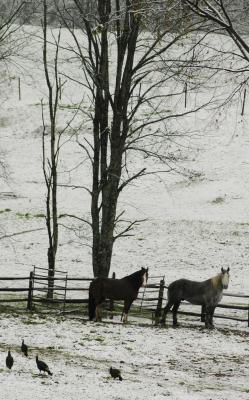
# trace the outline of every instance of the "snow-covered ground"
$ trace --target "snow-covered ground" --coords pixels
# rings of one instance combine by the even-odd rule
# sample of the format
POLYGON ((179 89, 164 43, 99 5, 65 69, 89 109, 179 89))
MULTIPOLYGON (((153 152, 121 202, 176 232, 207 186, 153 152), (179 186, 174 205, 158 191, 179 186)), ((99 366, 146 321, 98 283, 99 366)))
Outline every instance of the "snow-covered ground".
POLYGON ((1 393, 4 399, 17 399, 21 396, 28 400, 34 399, 76 399, 87 398, 95 400, 100 399, 161 399, 168 397, 175 400, 190 399, 204 399, 231 400, 235 398, 248 399, 249 388, 248 381, 248 364, 249 358, 248 333, 217 330, 209 332, 203 329, 195 328, 164 329, 133 325, 83 323, 79 320, 30 318, 25 316, 16 318, 10 316, 1 320, 1 346, 0 361, 2 366, 0 373, 1 393), (47 363, 53 374, 52 378, 40 375, 35 362, 36 353, 47 363), (4 369, 6 351, 10 347, 14 358, 14 365, 11 371, 4 369), (109 374, 110 366, 120 368, 123 381, 113 380, 109 374), (21 338, 25 338, 25 342, 31 346, 28 358, 21 354, 20 349, 21 338))
MULTIPOLYGON (((141 326, 134 322, 126 327, 114 322, 95 324, 72 318, 41 317, 27 314, 13 316, 3 313, 1 317, 0 340, 0 371, 1 393, 4 399, 83 399, 162 399, 166 397, 173 399, 247 399, 249 391, 248 378, 248 330, 244 323, 216 322, 218 329, 211 332, 203 330, 199 322, 190 326, 185 323, 180 329, 151 327, 147 321, 141 326), (34 358, 37 353, 48 363, 53 373, 53 377, 39 377, 34 358), (111 380, 108 373, 109 366, 121 367, 124 380, 120 382, 111 380), (5 359, 8 348, 12 350, 15 361, 12 372, 5 369, 5 359), (29 359, 20 354, 21 338, 31 347, 29 359)), ((180 277, 203 280, 215 275, 223 267, 231 267, 230 292, 248 294, 249 282, 248 260, 249 218, 248 110, 247 105, 243 118, 240 114, 241 106, 239 102, 220 112, 204 112, 187 118, 186 124, 202 134, 188 146, 188 158, 185 167, 193 171, 192 177, 162 174, 150 175, 132 185, 120 198, 120 209, 125 209, 129 218, 147 219, 135 229, 133 237, 122 239, 115 245, 112 268, 119 277, 143 267, 149 267, 150 275, 165 275, 166 284, 180 277)), ((40 215, 45 213, 45 187, 42 173, 41 134, 42 124, 40 100, 46 98, 46 90, 41 63, 41 48, 36 37, 25 51, 30 57, 10 67, 11 79, 3 84, 1 92, 0 129, 1 135, 0 150, 4 155, 9 167, 9 179, 1 182, 0 201, 0 237, 27 230, 32 232, 1 240, 0 276, 26 276, 35 266, 46 267, 47 238, 44 219, 40 215), (18 77, 21 78, 22 100, 18 101, 18 77)), ((89 247, 89 231, 83 226, 79 238, 63 226, 61 226, 57 269, 68 271, 70 276, 91 276, 91 253, 89 247)), ((59 178, 61 183, 85 185, 90 183, 89 167, 84 163, 80 169, 73 168, 85 158, 78 145, 72 139, 63 147, 59 178)), ((83 191, 61 187, 59 191, 60 211, 87 217, 90 209, 88 196, 83 191)), ((59 126, 63 125, 72 114, 67 105, 83 97, 81 90, 67 80, 62 100, 64 111, 60 111, 59 126)), ((232 81, 225 87, 228 92, 233 85, 232 81)), ((65 65, 67 72, 73 65, 65 65)), ((4 281, 1 286, 10 284, 4 281)))

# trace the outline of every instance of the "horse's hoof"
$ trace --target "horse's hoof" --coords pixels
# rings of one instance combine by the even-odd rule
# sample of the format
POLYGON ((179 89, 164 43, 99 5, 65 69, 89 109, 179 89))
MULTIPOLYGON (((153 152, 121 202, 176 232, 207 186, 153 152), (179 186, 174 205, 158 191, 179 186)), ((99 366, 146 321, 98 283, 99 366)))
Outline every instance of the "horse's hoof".
POLYGON ((177 323, 173 323, 173 328, 179 328, 181 326, 177 323))
POLYGON ((214 325, 211 325, 209 324, 204 327, 209 330, 213 330, 214 329, 214 325))

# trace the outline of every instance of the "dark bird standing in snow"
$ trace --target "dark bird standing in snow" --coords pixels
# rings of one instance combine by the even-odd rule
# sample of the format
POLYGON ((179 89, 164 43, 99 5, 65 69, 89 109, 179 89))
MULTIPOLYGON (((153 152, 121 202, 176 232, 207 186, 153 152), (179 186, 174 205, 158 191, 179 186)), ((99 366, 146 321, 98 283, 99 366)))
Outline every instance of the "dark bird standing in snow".
POLYGON ((25 345, 23 338, 22 341, 21 350, 26 357, 28 357, 28 348, 26 344, 25 345))
POLYGON ((120 370, 115 368, 110 367, 110 374, 114 379, 119 378, 120 381, 124 380, 122 379, 120 370))
POLYGON ((12 358, 11 354, 9 349, 8 354, 6 358, 6 366, 10 369, 12 368, 14 361, 13 356, 12 358))
POLYGON ((41 371, 46 372, 50 375, 52 376, 53 375, 49 369, 48 365, 44 362, 38 359, 38 355, 36 355, 36 360, 37 368, 39 369, 40 373, 41 371))

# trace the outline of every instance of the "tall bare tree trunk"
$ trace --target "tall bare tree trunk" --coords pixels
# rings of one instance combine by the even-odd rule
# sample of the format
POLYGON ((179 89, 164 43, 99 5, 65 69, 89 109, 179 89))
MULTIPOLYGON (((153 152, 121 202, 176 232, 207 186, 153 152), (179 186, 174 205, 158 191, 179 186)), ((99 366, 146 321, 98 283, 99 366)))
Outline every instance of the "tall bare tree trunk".
POLYGON ((49 111, 50 127, 50 156, 46 166, 45 147, 45 124, 44 122, 43 143, 43 170, 47 188, 46 211, 46 221, 49 243, 47 254, 48 258, 48 285, 47 298, 52 300, 54 291, 54 280, 53 280, 55 272, 56 256, 58 245, 58 224, 57 201, 57 165, 59 150, 56 144, 56 116, 58 105, 59 92, 58 73, 57 64, 58 66, 58 57, 60 33, 56 45, 56 50, 54 62, 54 77, 55 85, 52 84, 48 68, 47 51, 47 1, 43 0, 43 11, 44 15, 43 22, 43 60, 45 76, 48 90, 49 111))
MULTIPOLYGON (((96 0, 96 14, 87 15, 83 0, 73 0, 79 16, 76 23, 82 30, 88 41, 88 45, 83 47, 74 31, 75 23, 66 7, 62 11, 58 8, 61 17, 74 38, 84 73, 84 86, 87 78, 87 85, 92 98, 93 111, 92 115, 93 142, 83 137, 81 145, 92 165, 91 210, 92 246, 92 260, 94 276, 108 276, 110 270, 113 248, 116 239, 128 235, 134 225, 140 221, 128 221, 122 218, 124 211, 117 215, 117 207, 120 193, 131 182, 145 174, 145 167, 134 173, 130 173, 126 156, 129 151, 134 151, 160 161, 174 159, 157 149, 160 140, 167 140, 166 120, 194 112, 198 109, 173 112, 169 114, 163 100, 169 98, 168 90, 170 79, 175 76, 179 81, 179 71, 183 70, 182 63, 177 68, 177 61, 172 63, 172 53, 169 62, 165 61, 166 69, 163 68, 165 53, 185 36, 183 32, 179 31, 178 2, 174 13, 169 13, 176 16, 177 22, 156 27, 154 32, 147 31, 149 39, 139 42, 139 32, 144 33, 147 28, 147 15, 152 25, 152 14, 162 9, 161 15, 168 15, 170 1, 152 3, 148 0, 96 0), (109 45, 115 40, 117 56, 115 61, 109 59, 110 53, 109 45), (154 141, 156 150, 148 149, 144 143, 146 139, 154 141), (148 108, 144 122, 141 115, 148 108), (112 77, 108 68, 112 62, 112 77), (161 92, 165 86, 165 95, 161 92)), ((181 87, 178 94, 172 92, 172 96, 181 95, 181 87)), ((190 68, 187 60, 183 67, 190 68)), ((166 171, 172 170, 167 166, 166 171)))
POLYGON ((125 33, 124 39, 122 45, 120 40, 120 45, 118 57, 116 93, 112 107, 112 122, 110 125, 109 116, 110 100, 108 31, 110 22, 111 4, 110 0, 98 1, 98 14, 101 28, 100 49, 100 54, 97 65, 96 71, 97 79, 95 102, 95 113, 93 122, 94 138, 93 176, 92 193, 92 207, 93 253, 92 251, 93 270, 95 276, 108 276, 111 264, 112 253, 114 240, 114 233, 120 180, 122 168, 122 161, 125 139, 128 132, 125 125, 127 105, 129 100, 129 92, 131 81, 132 68, 136 42, 136 35, 138 31, 138 21, 136 22, 131 13, 131 1, 127 9, 125 33), (129 61, 126 62, 124 75, 126 74, 125 80, 122 81, 122 69, 124 56, 128 48, 129 45, 129 61), (129 28, 128 25, 128 16, 129 18, 129 28))

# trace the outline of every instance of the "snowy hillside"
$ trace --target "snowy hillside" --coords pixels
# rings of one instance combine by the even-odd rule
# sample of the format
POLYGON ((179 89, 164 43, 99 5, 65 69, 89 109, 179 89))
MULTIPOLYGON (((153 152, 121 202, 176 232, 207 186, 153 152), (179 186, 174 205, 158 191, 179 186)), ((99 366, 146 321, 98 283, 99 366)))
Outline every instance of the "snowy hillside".
MULTIPOLYGON (((233 324, 234 332, 221 329, 210 333, 197 328, 182 327, 178 330, 115 324, 83 324, 81 320, 43 319, 36 317, 2 315, 1 319, 0 362, 0 380, 5 400, 21 398, 31 399, 127 399, 162 398, 179 399, 247 399, 249 391, 247 365, 249 361, 247 331, 244 323, 233 324), (37 351, 55 372, 52 378, 38 377, 34 358, 37 351), (124 377, 123 382, 109 380, 108 369, 111 365, 121 367, 124 377), (5 357, 9 346, 15 358, 13 372, 5 371, 5 357), (27 360, 20 355, 20 345, 22 337, 31 346, 31 357, 27 360)), ((241 102, 237 98, 234 103, 217 111, 205 111, 174 122, 179 129, 186 127, 199 134, 182 142, 186 156, 180 167, 192 171, 191 176, 180 174, 154 174, 134 183, 120 198, 120 210, 125 209, 130 219, 146 219, 134 231, 134 236, 118 241, 115 246, 111 272, 115 271, 118 277, 131 273, 141 267, 149 267, 150 275, 165 275, 166 284, 181 277, 203 280, 215 275, 223 267, 231 267, 230 292, 248 294, 249 286, 248 254, 249 226, 248 194, 249 190, 248 157, 249 142, 248 127, 249 110, 246 102, 245 116, 241 116, 241 102)), ((9 178, 5 181, 1 180, 0 203, 0 237, 26 231, 31 232, 1 240, 0 276, 26 276, 35 266, 47 267, 47 235, 45 227, 45 186, 42 171, 42 137, 41 98, 46 102, 46 88, 41 60, 41 41, 38 30, 24 51, 26 57, 15 60, 10 69, 10 79, 2 83, 1 91, 0 128, 1 136, 0 151, 8 165, 9 178), (21 100, 18 99, 18 78, 21 78, 21 100)), ((86 226, 82 226, 78 236, 63 226, 60 228, 57 267, 73 276, 92 276, 90 242, 90 232, 86 226)), ((61 158, 59 180, 62 185, 90 185, 90 168, 84 161, 84 155, 70 132, 66 136, 61 158)), ((59 212, 88 217, 90 210, 89 199, 84 191, 61 186, 59 192, 59 212)), ((84 95, 80 86, 66 79, 58 124, 62 127, 72 115, 70 104, 81 100, 84 95)), ((72 71, 77 75, 77 67, 63 61, 61 65, 65 73, 72 71)), ((231 79, 222 90, 229 92, 234 83, 231 79)), ((133 167, 144 166, 145 160, 136 159, 133 167)), ((219 319, 216 325, 222 329, 223 323, 219 319)), ((73 124, 81 123, 78 116, 73 124)), ((64 32, 64 41, 69 40, 64 32)))

